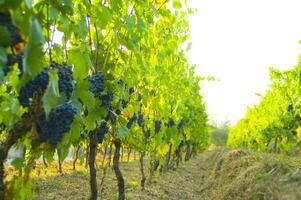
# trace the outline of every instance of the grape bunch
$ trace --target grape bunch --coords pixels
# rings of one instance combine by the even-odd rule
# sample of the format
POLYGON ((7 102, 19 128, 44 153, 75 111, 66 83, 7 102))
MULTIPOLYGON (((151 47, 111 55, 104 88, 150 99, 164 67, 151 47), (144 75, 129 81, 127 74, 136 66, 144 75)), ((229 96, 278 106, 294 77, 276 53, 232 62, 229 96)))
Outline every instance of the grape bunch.
POLYGON ((95 97, 99 97, 101 93, 104 89, 104 79, 103 75, 100 71, 98 72, 96 73, 98 74, 92 75, 86 78, 87 81, 89 81, 91 86, 90 85, 89 91, 93 93, 95 97))
POLYGON ((58 74, 59 81, 58 86, 59 84, 59 91, 65 93, 68 99, 70 99, 72 93, 74 89, 73 77, 73 73, 71 69, 71 68, 64 64, 63 65, 57 64, 59 63, 52 62, 51 67, 56 68, 58 69, 57 76, 58 74))
POLYGON ((135 113, 129 120, 126 126, 127 126, 128 129, 132 129, 131 128, 136 121, 137 121, 137 117, 135 113))
POLYGON ((51 110, 47 119, 46 118, 45 114, 40 117, 37 121, 37 130, 39 137, 40 138, 38 138, 40 142, 47 142, 52 145, 57 145, 62 139, 65 133, 66 133, 71 130, 71 125, 75 116, 77 112, 76 108, 74 107, 70 104, 66 103, 67 104, 63 104, 56 107, 51 110))
POLYGON ((178 129, 181 129, 182 128, 184 124, 184 120, 182 119, 177 126, 178 129))
POLYGON ((175 125, 175 123, 173 119, 171 118, 169 118, 168 121, 168 127, 171 127, 175 125))
POLYGON ((26 85, 21 88, 19 94, 19 98, 20 104, 24 107, 29 107, 30 101, 33 97, 36 92, 40 91, 44 92, 47 87, 49 81, 49 77, 48 74, 49 70, 50 69, 46 68, 44 70, 37 75, 34 79, 27 82, 26 85))
POLYGON ((10 46, 14 46, 19 43, 23 42, 23 40, 20 34, 18 29, 13 23, 9 12, 0 12, 0 26, 2 31, 2 28, 6 29, 6 30, 10 35, 9 34, 10 40, 8 41, 4 41, 0 39, 0 45, 6 47, 10 46))
POLYGON ((143 125, 144 120, 143 115, 144 114, 140 113, 139 112, 137 122, 140 127, 144 126, 143 125))
POLYGON ((111 104, 113 100, 114 96, 113 92, 111 91, 110 91, 105 95, 104 95, 101 97, 102 101, 102 106, 108 109, 111 107, 111 104))
POLYGON ((106 133, 108 133, 109 129, 107 126, 106 122, 102 122, 99 128, 97 129, 96 130, 97 141, 99 144, 103 142, 104 138, 106 133))
POLYGON ((159 132, 161 128, 161 120, 155 120, 155 133, 159 133, 159 132))

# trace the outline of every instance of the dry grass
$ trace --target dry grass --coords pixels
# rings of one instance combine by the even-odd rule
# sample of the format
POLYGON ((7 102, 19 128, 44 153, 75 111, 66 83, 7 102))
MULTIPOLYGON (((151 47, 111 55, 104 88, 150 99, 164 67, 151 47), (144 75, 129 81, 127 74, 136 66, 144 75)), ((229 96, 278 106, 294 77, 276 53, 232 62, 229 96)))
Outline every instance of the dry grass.
MULTIPOLYGON (((183 163, 179 168, 169 171, 162 176, 158 176, 146 185, 146 189, 142 192, 139 186, 140 179, 139 162, 135 160, 128 163, 124 162, 120 164, 122 172, 124 176, 126 185, 126 199, 157 200, 214 200, 277 199, 281 199, 294 200, 301 199, 301 158, 297 157, 288 157, 281 155, 265 153, 258 153, 247 150, 236 149, 232 150, 219 148, 207 151, 187 162, 183 163)), ((63 174, 58 174, 57 163, 54 162, 47 170, 41 170, 44 166, 38 166, 33 172, 33 176, 38 200, 83 199, 89 199, 89 175, 87 170, 83 165, 77 164, 77 170, 73 171, 71 162, 65 162, 63 166, 63 174)), ((102 195, 100 199, 117 199, 117 186, 114 173, 111 167, 107 168, 107 173, 103 187, 99 186, 103 175, 103 168, 99 166, 97 177, 99 192, 102 195)), ((8 172, 12 174, 18 174, 10 168, 8 172)))

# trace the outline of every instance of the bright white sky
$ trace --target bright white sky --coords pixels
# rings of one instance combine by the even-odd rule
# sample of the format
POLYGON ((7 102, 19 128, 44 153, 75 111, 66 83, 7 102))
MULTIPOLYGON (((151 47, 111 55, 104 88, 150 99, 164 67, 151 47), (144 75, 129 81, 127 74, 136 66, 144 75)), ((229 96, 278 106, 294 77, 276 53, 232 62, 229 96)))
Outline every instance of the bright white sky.
POLYGON ((219 123, 229 120, 232 124, 245 115, 246 106, 251 106, 259 100, 255 93, 264 93, 269 82, 268 67, 271 66, 281 69, 286 69, 295 65, 300 51, 299 39, 301 40, 301 0, 194 0, 191 5, 199 11, 191 18, 190 23, 192 35, 191 36, 192 48, 190 52, 190 63, 198 65, 197 73, 201 75, 212 75, 220 81, 202 83, 203 87, 202 91, 206 102, 211 121, 219 123))

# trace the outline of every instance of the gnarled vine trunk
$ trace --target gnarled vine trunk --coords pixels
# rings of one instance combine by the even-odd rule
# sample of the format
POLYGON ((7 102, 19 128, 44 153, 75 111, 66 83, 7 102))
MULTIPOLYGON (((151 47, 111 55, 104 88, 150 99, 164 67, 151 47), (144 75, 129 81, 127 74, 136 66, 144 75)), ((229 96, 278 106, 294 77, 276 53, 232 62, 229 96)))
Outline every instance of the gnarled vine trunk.
POLYGON ((145 186, 146 177, 144 171, 144 155, 145 154, 141 155, 140 160, 140 169, 142 178, 141 179, 141 189, 144 190, 145 186))
POLYGON ((73 163, 72 161, 73 166, 73 170, 76 170, 76 163, 78 159, 79 152, 80 148, 80 146, 77 146, 75 152, 74 151, 73 163))
POLYGON ((166 155, 164 164, 162 169, 162 173, 166 173, 169 167, 170 160, 171 158, 172 144, 169 145, 169 150, 167 154, 166 155))
POLYGON ((94 132, 90 132, 89 137, 89 159, 88 161, 90 173, 90 185, 91 193, 90 200, 97 200, 98 191, 97 188, 97 182, 96 175, 97 175, 96 171, 95 162, 97 146, 97 139, 96 132, 92 131, 94 132))
POLYGON ((115 147, 115 151, 113 159, 113 167, 118 184, 118 200, 125 200, 125 189, 124 180, 121 172, 119 168, 119 163, 120 153, 121 143, 120 139, 115 139, 114 143, 115 147))
POLYGON ((191 150, 190 145, 188 142, 186 148, 185 161, 188 161, 190 159, 191 155, 191 150))

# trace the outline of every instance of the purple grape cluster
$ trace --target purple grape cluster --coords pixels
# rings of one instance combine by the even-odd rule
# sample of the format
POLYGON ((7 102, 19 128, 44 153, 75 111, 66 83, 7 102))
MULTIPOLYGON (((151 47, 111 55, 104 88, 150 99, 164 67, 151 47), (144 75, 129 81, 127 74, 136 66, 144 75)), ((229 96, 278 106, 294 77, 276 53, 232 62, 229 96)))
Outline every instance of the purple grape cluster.
POLYGON ((162 124, 161 120, 155 120, 155 133, 159 133, 159 132, 161 128, 161 124, 162 124))
POLYGON ((171 127, 175 125, 175 123, 173 119, 171 118, 169 118, 168 121, 168 127, 171 127))
POLYGON ((144 122, 143 114, 141 113, 139 113, 138 116, 137 122, 140 127, 142 127, 144 122))
POLYGON ((30 99, 33 98, 34 94, 38 91, 40 91, 44 92, 47 87, 49 81, 49 77, 48 74, 49 70, 50 69, 46 68, 31 80, 26 83, 26 85, 21 88, 19 94, 19 98, 20 104, 24 107, 29 107, 30 103, 30 99))
POLYGON ((135 113, 129 120, 126 126, 127 126, 128 129, 132 129, 131 128, 137 120, 137 116, 135 113))
POLYGON ((106 133, 108 133, 109 129, 106 122, 102 122, 99 128, 96 129, 97 142, 99 143, 99 144, 103 142, 104 138, 106 133))
POLYGON ((76 108, 74 107, 70 104, 66 103, 67 104, 60 105, 56 107, 51 110, 47 119, 46 118, 45 114, 40 117, 37 121, 37 129, 39 137, 40 138, 38 138, 40 142, 46 142, 52 145, 57 145, 62 139, 65 133, 69 132, 71 128, 71 125, 75 116, 77 112, 76 108))
POLYGON ((184 120, 182 119, 177 126, 178 129, 181 129, 182 128, 184 124, 184 120))
POLYGON ((71 69, 71 68, 66 65, 60 65, 56 63, 55 62, 55 67, 58 68, 58 72, 57 73, 59 80, 59 89, 60 93, 63 92, 65 93, 68 99, 70 99, 72 93, 74 89, 73 73, 71 69))
POLYGON ((113 92, 111 91, 108 92, 108 93, 102 96, 101 97, 102 102, 102 106, 108 109, 112 108, 111 107, 111 104, 113 100, 114 96, 113 92))
POLYGON ((90 86, 89 91, 93 93, 95 97, 100 97, 101 93, 102 91, 103 93, 104 87, 104 77, 103 75, 100 71, 95 74, 88 77, 87 78, 86 80, 90 82, 90 86))

